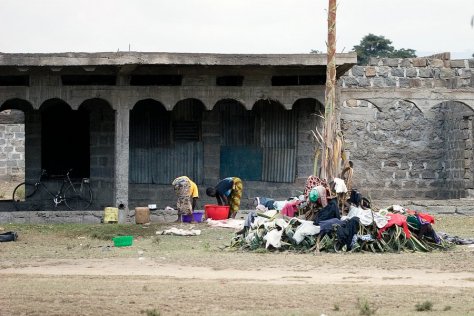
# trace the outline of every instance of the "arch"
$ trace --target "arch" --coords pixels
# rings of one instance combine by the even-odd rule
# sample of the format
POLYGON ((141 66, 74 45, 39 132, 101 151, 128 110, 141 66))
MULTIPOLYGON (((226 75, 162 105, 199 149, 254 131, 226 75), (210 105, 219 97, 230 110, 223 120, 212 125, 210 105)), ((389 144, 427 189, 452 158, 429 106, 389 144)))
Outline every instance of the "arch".
POLYGON ((417 103, 411 100, 407 99, 402 99, 397 101, 402 101, 410 103, 422 113, 424 113, 424 112, 417 103))
POLYGON ((78 107, 78 110, 86 110, 90 112, 97 108, 107 110, 113 110, 113 108, 109 101, 106 100, 101 98, 90 98, 92 99, 87 99, 82 102, 78 107))
POLYGON ((272 107, 276 107, 276 109, 287 110, 289 110, 280 102, 276 100, 268 99, 259 99, 253 104, 252 109, 252 110, 257 111, 262 110, 264 106, 265 107, 272 106, 272 107))
POLYGON ((159 101, 156 100, 151 98, 146 98, 148 99, 143 99, 136 102, 132 108, 131 111, 139 109, 146 107, 157 107, 162 109, 165 111, 167 111, 167 109, 164 104, 159 101))
POLYGON ((200 121, 202 118, 202 112, 206 110, 205 104, 198 99, 192 98, 187 98, 189 99, 184 99, 177 102, 173 108, 172 111, 173 120, 177 121, 181 120, 186 121, 192 120, 196 120, 200 121))
POLYGON ((173 106, 171 110, 175 110, 178 107, 180 107, 178 110, 182 110, 181 107, 187 108, 185 107, 196 107, 200 110, 203 111, 207 109, 207 108, 203 101, 199 99, 195 98, 186 98, 181 100, 180 100, 173 106))
POLYGON ((243 108, 247 110, 244 103, 241 101, 235 99, 227 98, 226 99, 222 99, 217 101, 212 108, 212 110, 216 109, 219 110, 223 110, 223 108, 230 105, 233 106, 240 106, 243 108))
POLYGON ((474 116, 474 110, 467 104, 461 101, 442 101, 444 102, 439 102, 431 107, 429 111, 432 116, 436 116, 443 115, 441 116, 462 117, 474 116))
MULTIPOLYGON (((379 105, 375 104, 373 100, 365 99, 348 98, 342 102, 342 107, 345 108, 373 108, 377 110, 378 112, 382 112, 381 108, 379 105)), ((395 100, 390 100, 393 101, 395 100)))
POLYGON ((318 115, 324 116, 324 106, 318 99, 314 98, 299 98, 293 103, 292 108, 294 110, 306 112, 311 113, 318 115))
POLYGON ((59 98, 53 98, 46 100, 40 105, 39 110, 42 111, 42 112, 51 110, 53 108, 62 108, 66 107, 72 110, 72 107, 65 101, 59 98))
POLYGON ((12 98, 14 99, 9 99, 4 102, 0 107, 0 111, 7 110, 20 110, 24 112, 30 111, 33 110, 33 106, 29 101, 22 99, 16 98, 12 98))

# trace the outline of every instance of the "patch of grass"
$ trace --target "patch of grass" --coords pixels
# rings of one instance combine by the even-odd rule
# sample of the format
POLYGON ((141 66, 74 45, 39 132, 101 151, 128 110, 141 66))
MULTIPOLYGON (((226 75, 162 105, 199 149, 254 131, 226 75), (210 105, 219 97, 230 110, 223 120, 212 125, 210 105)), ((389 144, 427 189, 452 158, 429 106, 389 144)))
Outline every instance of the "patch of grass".
POLYGON ((340 309, 340 308, 339 304, 335 303, 333 307, 334 312, 335 311, 339 311, 340 309))
POLYGON ((422 303, 417 303, 415 306, 416 311, 431 311, 433 306, 433 303, 430 301, 426 301, 422 303))
POLYGON ((59 237, 67 237, 71 238, 86 237, 102 240, 110 240, 116 236, 131 235, 135 237, 141 236, 145 238, 155 236, 155 232, 161 229, 164 224, 152 224, 149 226, 145 227, 141 225, 127 224, 37 224, 33 225, 29 224, 7 224, 9 230, 19 231, 23 234, 53 234, 59 237))
POLYGON ((452 307, 448 305, 449 306, 445 306, 443 309, 443 311, 448 311, 452 309, 452 307))
POLYGON ((358 298, 357 305, 357 306, 359 310, 359 314, 365 316, 370 316, 375 314, 377 310, 377 308, 376 307, 372 307, 368 300, 364 298, 365 299, 358 298))
POLYGON ((160 240, 159 236, 155 236, 154 238, 153 236, 152 243, 158 245, 160 243, 161 239, 160 240))
POLYGON ((160 312, 155 309, 151 310, 143 310, 142 309, 141 314, 146 314, 148 316, 159 316, 161 315, 160 312))
POLYGON ((204 242, 202 245, 204 250, 207 251, 209 251, 211 247, 209 242, 204 242))

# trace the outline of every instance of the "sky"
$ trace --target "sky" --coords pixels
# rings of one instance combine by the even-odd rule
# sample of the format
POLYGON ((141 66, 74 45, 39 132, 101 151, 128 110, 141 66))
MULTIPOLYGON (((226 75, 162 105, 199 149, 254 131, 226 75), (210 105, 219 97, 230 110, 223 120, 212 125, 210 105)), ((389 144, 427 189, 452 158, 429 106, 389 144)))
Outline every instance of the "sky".
MULTIPOLYGON (((0 52, 7 53, 103 52, 127 51, 156 52, 234 53, 309 53, 312 49, 324 52, 327 35, 327 0, 123 0, 0 0, 0 52)), ((349 52, 367 34, 381 35, 391 40, 395 49, 406 48, 415 49, 419 57, 442 52, 451 52, 452 59, 471 57, 474 52, 474 29, 471 25, 471 20, 474 15, 474 0, 339 0, 337 12, 337 52, 349 52)))

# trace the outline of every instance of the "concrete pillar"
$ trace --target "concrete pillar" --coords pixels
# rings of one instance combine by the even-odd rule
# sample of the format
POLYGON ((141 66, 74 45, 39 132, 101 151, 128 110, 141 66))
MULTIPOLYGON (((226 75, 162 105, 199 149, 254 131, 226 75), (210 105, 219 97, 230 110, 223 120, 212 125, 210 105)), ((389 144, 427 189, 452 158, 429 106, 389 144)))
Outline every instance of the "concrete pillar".
POLYGON ((115 204, 119 209, 119 222, 125 222, 128 214, 129 190, 129 126, 130 112, 128 107, 120 107, 116 110, 115 123, 115 159, 114 180, 115 178, 114 187, 114 198, 115 204))
POLYGON ((41 174, 41 168, 42 164, 41 157, 42 146, 41 131, 41 112, 38 110, 30 110, 25 113, 25 149, 24 147, 25 155, 24 157, 25 161, 25 181, 31 181, 36 182, 41 174))

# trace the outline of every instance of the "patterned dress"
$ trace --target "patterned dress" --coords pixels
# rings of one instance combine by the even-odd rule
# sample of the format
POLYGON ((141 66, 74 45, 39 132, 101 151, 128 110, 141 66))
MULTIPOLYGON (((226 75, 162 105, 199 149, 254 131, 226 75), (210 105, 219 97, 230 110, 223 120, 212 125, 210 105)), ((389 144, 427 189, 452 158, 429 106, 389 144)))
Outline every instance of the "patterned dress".
POLYGON ((192 208, 191 197, 190 192, 191 186, 190 182, 187 177, 180 177, 175 179, 172 183, 174 187, 175 192, 178 198, 176 206, 179 214, 184 215, 192 215, 192 208))

